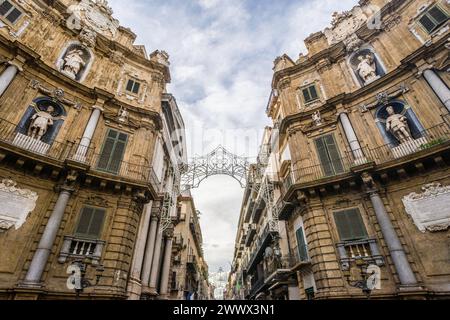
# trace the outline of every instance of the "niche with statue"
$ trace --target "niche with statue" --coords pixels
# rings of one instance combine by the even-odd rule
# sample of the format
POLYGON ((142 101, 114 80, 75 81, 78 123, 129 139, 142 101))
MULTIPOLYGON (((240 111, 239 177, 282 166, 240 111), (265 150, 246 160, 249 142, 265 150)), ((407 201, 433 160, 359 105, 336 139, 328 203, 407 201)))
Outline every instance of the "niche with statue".
POLYGON ((381 77, 385 75, 385 69, 381 61, 372 49, 367 48, 365 49, 361 49, 351 55, 349 59, 349 63, 354 73, 356 78, 361 86, 365 86, 375 81, 381 77))
POLYGON ((77 81, 82 82, 85 78, 91 66, 93 56, 89 49, 83 45, 79 43, 71 43, 64 49, 60 57, 57 62, 57 67, 60 72, 70 78, 77 81))
POLYGON ((424 135, 424 128, 413 110, 406 102, 399 100, 392 100, 377 108, 376 114, 375 114, 377 125, 387 145, 389 145, 392 150, 394 157, 399 158, 418 151, 427 141, 424 135))
POLYGON ((63 106, 59 103, 48 97, 41 97, 34 100, 32 104, 28 108, 18 125, 13 143, 17 146, 41 154, 46 154, 55 140, 58 133, 64 122, 66 112, 63 106))

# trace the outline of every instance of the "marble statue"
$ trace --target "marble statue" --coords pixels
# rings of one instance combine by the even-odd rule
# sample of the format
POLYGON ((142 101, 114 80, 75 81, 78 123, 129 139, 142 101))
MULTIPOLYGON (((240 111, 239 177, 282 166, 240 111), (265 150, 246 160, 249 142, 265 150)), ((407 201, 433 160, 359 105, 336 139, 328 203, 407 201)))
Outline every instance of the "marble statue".
POLYGON ((386 130, 394 135, 394 136, 400 143, 404 143, 411 140, 412 138, 406 116, 400 114, 396 114, 394 109, 392 106, 388 106, 386 110, 388 111, 389 116, 386 121, 386 130))
POLYGON ((86 64, 86 63, 83 58, 83 51, 80 49, 76 49, 69 51, 66 55, 63 60, 64 60, 63 71, 72 78, 76 79, 81 70, 86 64))
POLYGON ((40 111, 35 114, 31 117, 31 123, 28 131, 28 135, 34 139, 41 140, 47 131, 49 127, 53 125, 54 121, 53 119, 52 112, 54 112, 54 108, 50 105, 46 111, 40 111))
POLYGON ((315 126, 319 126, 323 124, 322 121, 322 119, 320 111, 317 111, 313 113, 312 118, 314 122, 317 125, 315 126))
POLYGON ((378 77, 376 73, 376 65, 374 59, 372 55, 368 54, 369 55, 362 55, 358 57, 359 63, 357 67, 357 70, 359 74, 363 80, 365 84, 367 84, 374 80, 378 77))

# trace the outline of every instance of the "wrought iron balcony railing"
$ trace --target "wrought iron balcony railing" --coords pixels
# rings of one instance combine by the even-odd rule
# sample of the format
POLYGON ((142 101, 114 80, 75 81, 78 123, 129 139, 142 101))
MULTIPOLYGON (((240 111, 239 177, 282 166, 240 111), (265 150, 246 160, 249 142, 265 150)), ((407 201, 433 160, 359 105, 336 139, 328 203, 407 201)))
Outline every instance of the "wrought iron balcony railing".
POLYGON ((98 264, 101 259, 102 253, 106 242, 101 240, 95 239, 91 239, 83 238, 72 236, 65 236, 61 250, 59 255, 58 262, 65 263, 69 257, 82 258, 91 258, 93 265, 98 264))
POLYGON ((343 270, 349 270, 351 262, 357 259, 362 259, 380 266, 384 266, 384 260, 380 252, 376 239, 361 239, 363 240, 348 241, 337 244, 338 254, 339 252, 341 266, 343 270))

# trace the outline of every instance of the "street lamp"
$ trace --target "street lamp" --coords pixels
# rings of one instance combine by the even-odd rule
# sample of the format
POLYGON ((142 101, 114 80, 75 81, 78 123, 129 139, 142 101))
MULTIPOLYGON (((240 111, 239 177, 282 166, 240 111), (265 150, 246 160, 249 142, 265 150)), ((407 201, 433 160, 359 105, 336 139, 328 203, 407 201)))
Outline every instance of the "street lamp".
POLYGON ((80 294, 87 288, 97 286, 104 271, 105 270, 103 265, 98 265, 96 268, 96 277, 94 285, 90 282, 92 280, 86 279, 86 275, 88 266, 88 263, 81 260, 76 260, 68 267, 67 272, 70 275, 67 280, 67 288, 70 290, 75 290, 77 299, 79 299, 80 294))
POLYGON ((360 278, 355 280, 352 277, 351 267, 344 271, 344 275, 349 285, 353 287, 361 289, 369 300, 372 292, 375 288, 379 280, 377 276, 377 271, 378 267, 371 265, 361 258, 357 258, 354 262, 359 271, 360 278))

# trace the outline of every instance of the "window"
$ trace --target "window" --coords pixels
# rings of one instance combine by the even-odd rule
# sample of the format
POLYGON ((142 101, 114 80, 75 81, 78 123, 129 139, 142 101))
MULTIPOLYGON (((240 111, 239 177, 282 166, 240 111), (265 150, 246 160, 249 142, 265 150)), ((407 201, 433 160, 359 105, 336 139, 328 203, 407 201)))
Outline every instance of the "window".
POLYGON ((0 8, 0 16, 5 18, 8 21, 13 24, 17 22, 20 17, 22 16, 22 12, 14 6, 11 2, 6 0, 2 1, 0 0, 1 1, 0 8))
POLYGON ((308 260, 308 250, 304 234, 303 228, 301 226, 296 232, 296 236, 297 240, 299 257, 301 262, 309 261, 308 260))
POLYGON ((103 145, 103 148, 98 162, 97 169, 111 173, 118 174, 120 169, 128 138, 128 135, 117 131, 112 129, 109 129, 103 145))
POLYGON ((315 296, 314 288, 312 287, 310 288, 309 288, 305 290, 306 298, 308 300, 314 300, 315 296))
POLYGON ((434 6, 428 10, 419 20, 419 22, 428 33, 430 34, 441 26, 447 21, 449 17, 448 16, 441 8, 437 6, 434 6))
POLYGON ((329 133, 329 135, 324 136, 317 139, 315 141, 316 148, 319 156, 323 171, 325 176, 331 176, 339 174, 344 172, 343 165, 340 156, 338 148, 333 135, 329 133))
POLYGON ((126 91, 135 95, 137 95, 139 92, 141 84, 135 80, 131 79, 129 79, 127 84, 126 91))
POLYGON ((358 240, 367 238, 367 232, 359 210, 360 209, 354 208, 356 209, 350 209, 334 213, 334 217, 340 238, 343 241, 347 241, 358 240))
POLYGON ((303 89, 302 88, 302 92, 304 100, 305 103, 309 103, 319 99, 319 98, 315 84, 308 87, 303 89))
POLYGON ((102 228, 104 220, 105 214, 105 210, 91 207, 84 207, 81 212, 81 213, 75 233, 76 236, 98 239, 101 235, 102 228))

